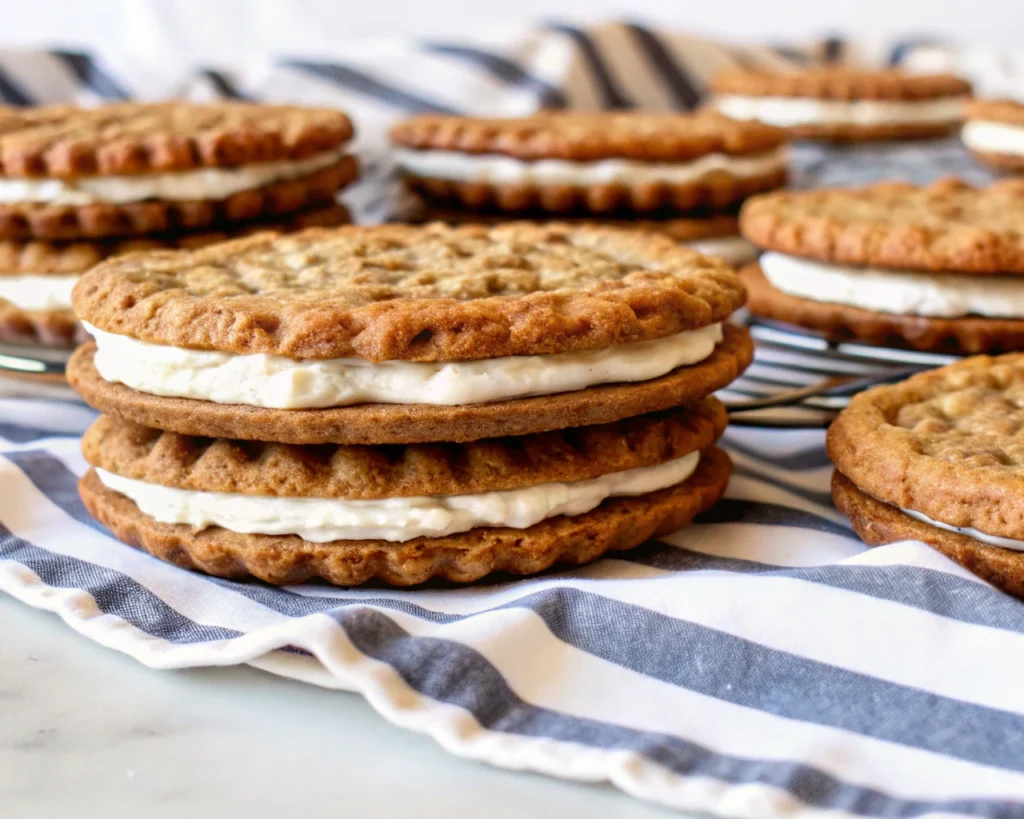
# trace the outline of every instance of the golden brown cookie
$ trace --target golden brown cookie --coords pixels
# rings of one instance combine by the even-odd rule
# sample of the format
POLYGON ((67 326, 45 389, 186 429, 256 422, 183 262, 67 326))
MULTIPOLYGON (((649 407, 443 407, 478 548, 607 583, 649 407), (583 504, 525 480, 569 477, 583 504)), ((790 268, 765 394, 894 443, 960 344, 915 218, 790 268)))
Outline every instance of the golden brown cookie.
POLYGON ((874 311, 827 301, 817 301, 785 293, 772 285, 765 277, 757 262, 743 268, 739 274, 748 294, 747 308, 752 315, 797 326, 817 332, 834 341, 858 341, 875 345, 956 354, 999 353, 1024 349, 1024 320, 979 317, 939 318, 874 311))
POLYGON ((19 240, 28 238, 67 239, 137 235, 204 228, 220 221, 240 221, 293 211, 327 200, 356 176, 355 160, 341 152, 353 133, 349 120, 338 111, 229 102, 204 105, 182 102, 155 103, 121 103, 89 108, 61 105, 0 111, 0 183, 4 198, 0 210, 0 238, 19 240), (211 180, 235 173, 231 186, 211 180), (238 181, 240 173, 249 173, 252 181, 238 181), (276 162, 282 168, 267 175, 276 162), (207 177, 195 177, 201 169, 207 177), (180 189, 183 180, 192 182, 180 189))
POLYGON ((709 357, 696 365, 678 368, 664 377, 642 382, 604 385, 567 393, 461 406, 366 404, 323 409, 270 409, 150 395, 101 379, 93 363, 94 343, 79 348, 68 364, 68 378, 75 390, 93 407, 145 426, 191 435, 300 444, 399 444, 438 441, 461 442, 608 423, 698 400, 734 381, 753 360, 753 345, 747 330, 726 324, 723 340, 709 357))
POLYGON ((893 505, 879 501, 859 489, 839 471, 834 471, 832 485, 832 497, 839 510, 848 516, 858 536, 871 546, 878 546, 905 540, 914 540, 924 542, 979 577, 1012 595, 1024 598, 1024 552, 984 544, 966 535, 944 530, 906 515, 893 505))
POLYGON ((728 456, 716 447, 703 452, 696 472, 684 483, 642 496, 610 498, 588 513, 551 518, 525 529, 482 527, 446 537, 420 538, 398 543, 376 540, 342 540, 316 544, 294 536, 239 534, 215 526, 196 532, 190 526, 160 523, 141 512, 131 500, 105 487, 92 469, 80 481, 80 493, 88 511, 123 541, 176 565, 224 577, 254 576, 274 584, 298 583, 317 577, 338 585, 356 585, 375 578, 394 585, 415 585, 436 577, 456 582, 472 582, 496 571, 532 575, 559 563, 577 565, 591 561, 609 551, 630 549, 650 539, 683 528, 697 514, 710 508, 723 494, 731 469, 728 456))
POLYGON ((1008 100, 973 100, 964 107, 966 120, 961 135, 962 141, 975 157, 997 168, 1013 172, 1024 172, 1024 103, 1008 100))
POLYGON ((744 68, 729 68, 713 77, 710 88, 715 97, 711 104, 717 110, 741 120, 760 121, 784 127, 793 137, 838 142, 858 142, 895 139, 916 139, 946 136, 962 117, 962 104, 971 94, 971 85, 961 78, 946 74, 908 74, 897 69, 871 70, 840 66, 818 66, 777 72, 744 68))
POLYGON ((101 416, 87 431, 81 444, 88 464, 127 478, 187 490, 281 497, 334 497, 356 500, 463 494, 500 491, 547 483, 582 481, 617 472, 656 465, 712 446, 722 434, 728 421, 725 407, 712 396, 689 405, 607 424, 514 437, 497 438, 459 444, 437 443, 385 447, 332 445, 304 446, 190 437, 141 426, 112 416, 101 416))
POLYGON ((776 192, 751 199, 741 210, 740 225, 743 235, 763 249, 830 262, 895 269, 978 274, 1024 274, 1024 235, 1019 228, 1024 217, 1024 180, 1006 180, 984 187, 973 187, 960 181, 947 179, 922 187, 892 181, 856 189, 826 189, 776 192))
POLYGON ((598 349, 656 338, 721 322, 743 303, 743 288, 729 266, 681 248, 666 237, 603 228, 521 224, 493 226, 394 225, 313 230, 292 236, 259 236, 187 252, 157 252, 104 262, 87 273, 74 290, 77 315, 99 329, 162 345, 242 354, 263 353, 298 359, 362 358, 376 362, 396 359, 419 362, 465 360, 598 349))
POLYGON ((735 204, 751 194, 783 185, 787 175, 782 132, 757 124, 737 123, 710 112, 698 115, 661 115, 630 113, 543 113, 520 119, 493 119, 425 114, 399 123, 390 131, 398 163, 411 187, 432 202, 479 210, 490 208, 505 212, 592 213, 686 211, 702 208, 720 209, 735 204))
MULTIPOLYGON (((155 249, 182 248, 196 248, 265 230, 294 231, 316 226, 326 227, 346 224, 351 220, 347 209, 339 203, 330 204, 290 214, 284 220, 250 223, 239 229, 214 230, 197 233, 173 234, 99 242, 87 241, 55 242, 36 240, 26 242, 0 241, 0 287, 6 277, 25 276, 49 276, 62 277, 82 273, 104 259, 124 254, 155 249)), ((0 341, 54 347, 69 347, 86 342, 88 338, 71 308, 27 309, 0 296, 0 341)))
POLYGON ((1024 353, 998 357, 978 356, 914 376, 903 382, 874 388, 855 396, 828 431, 828 452, 836 467, 863 491, 880 500, 955 527, 970 527, 994 536, 1024 539, 1024 353))

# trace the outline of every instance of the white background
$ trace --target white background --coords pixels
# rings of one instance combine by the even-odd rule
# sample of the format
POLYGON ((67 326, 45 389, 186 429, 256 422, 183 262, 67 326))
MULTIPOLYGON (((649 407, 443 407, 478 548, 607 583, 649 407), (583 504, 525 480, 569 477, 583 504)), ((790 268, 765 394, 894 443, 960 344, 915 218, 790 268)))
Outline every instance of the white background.
POLYGON ((396 36, 449 37, 493 27, 520 27, 537 20, 590 21, 631 18, 718 37, 739 39, 801 40, 832 33, 882 38, 933 33, 967 45, 1018 48, 1024 27, 1024 3, 1019 0, 663 0, 385 0, 2 0, 4 25, 0 30, 0 45, 78 45, 119 51, 127 55, 173 62, 188 59, 219 65, 273 53, 343 55, 346 41, 356 38, 396 36))

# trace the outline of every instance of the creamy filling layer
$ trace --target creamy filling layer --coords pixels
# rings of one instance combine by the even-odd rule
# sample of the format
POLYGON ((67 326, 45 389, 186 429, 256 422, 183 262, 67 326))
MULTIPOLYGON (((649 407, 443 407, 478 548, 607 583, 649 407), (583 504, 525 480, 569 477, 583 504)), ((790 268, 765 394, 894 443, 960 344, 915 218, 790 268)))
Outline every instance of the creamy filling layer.
POLYGON ((48 310, 71 309, 71 292, 80 274, 66 276, 54 275, 40 275, 0 274, 0 298, 24 310, 48 310))
POLYGON ((197 530, 215 526, 243 534, 296 535, 310 542, 369 539, 399 542, 419 537, 442 537, 480 527, 527 528, 551 517, 583 515, 609 498, 646 494, 686 481, 698 467, 699 451, 657 465, 614 473, 594 479, 568 483, 554 482, 518 489, 465 495, 412 497, 371 500, 272 497, 184 490, 135 480, 97 469, 97 474, 105 486, 133 500, 142 512, 162 523, 187 524, 197 530))
POLYGON ((502 357, 472 361, 425 363, 401 361, 370 362, 360 359, 298 360, 263 354, 243 355, 176 348, 153 344, 99 330, 86 323, 86 329, 96 340, 95 366, 103 378, 149 394, 279 409, 319 408, 364 403, 462 405, 573 391, 604 383, 647 381, 707 358, 724 336, 720 323, 658 339, 598 350, 548 355, 502 357))
POLYGON ((222 199, 243 191, 252 190, 274 182, 298 178, 334 164, 345 154, 339 149, 303 159, 250 164, 229 168, 204 168, 192 171, 131 175, 86 177, 71 179, 23 179, 10 177, 0 178, 0 203, 39 203, 71 205, 84 205, 96 203, 120 204, 154 199, 173 201, 222 199))
POLYGON ((752 261, 757 258, 757 247, 741 236, 728 236, 703 239, 686 242, 685 246, 705 255, 717 258, 733 266, 737 266, 752 261))
POLYGON ((973 276, 964 274, 939 274, 834 265, 767 251, 761 256, 760 265, 766 279, 779 290, 787 294, 820 302, 837 303, 878 312, 939 318, 953 318, 971 315, 994 318, 1024 318, 1024 277, 973 276))
POLYGON ((763 97, 736 95, 720 95, 711 104, 725 115, 738 120, 756 120, 780 127, 792 127, 806 125, 904 125, 953 123, 961 119, 964 97, 949 97, 912 101, 857 100, 853 101, 827 100, 787 97, 763 97))
POLYGON ((1024 551, 1024 540, 1019 540, 987 534, 971 527, 958 527, 935 520, 919 512, 912 510, 899 508, 899 510, 908 516, 940 529, 964 535, 988 545, 1019 551, 1024 551))
POLYGON ((583 186, 605 184, 686 183, 696 181, 714 172, 725 172, 736 178, 755 177, 785 168, 788 154, 783 146, 774 151, 748 156, 735 156, 718 153, 709 154, 687 162, 677 163, 608 159, 585 162, 561 160, 546 160, 526 161, 499 155, 478 155, 452 151, 396 149, 396 160, 403 171, 419 177, 494 184, 568 185, 583 186))
POLYGON ((961 134, 962 141, 968 148, 982 152, 1024 156, 1024 126, 1005 123, 981 120, 970 120, 964 124, 961 134))

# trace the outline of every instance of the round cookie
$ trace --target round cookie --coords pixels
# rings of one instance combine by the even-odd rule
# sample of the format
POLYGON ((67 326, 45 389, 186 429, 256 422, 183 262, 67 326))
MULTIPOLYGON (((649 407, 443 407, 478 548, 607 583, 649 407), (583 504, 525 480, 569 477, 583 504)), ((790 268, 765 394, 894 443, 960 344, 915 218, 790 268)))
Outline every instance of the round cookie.
POLYGON ((793 324, 839 339, 954 353, 1000 352, 1019 349, 1024 339, 1024 240, 1017 227, 1024 212, 1024 183, 1012 179, 977 189, 956 180, 943 180, 922 188, 902 183, 884 183, 857 189, 828 189, 767 194, 749 201, 740 212, 741 233, 764 251, 759 266, 746 267, 742 277, 750 293, 752 314, 793 324))
POLYGON ((317 577, 338 585, 357 585, 375 578, 399 586, 415 585, 436 577, 462 583, 472 582, 494 572, 534 575, 559 563, 577 565, 595 560, 606 552, 633 548, 654 537, 680 529, 716 502, 724 491, 731 469, 727 454, 715 447, 703 452, 696 470, 684 483, 644 495, 610 498, 587 513, 549 518, 527 528, 481 527, 443 537, 421 537, 398 543, 376 540, 339 540, 323 543, 309 542, 295 535, 241 534, 214 526, 197 531, 188 525, 161 523, 141 512, 135 502, 105 486, 93 469, 86 473, 78 486, 84 503, 91 515, 112 530, 119 539, 178 566, 224 577, 256 577, 273 584, 299 583, 317 577))
POLYGON ((828 435, 828 452, 837 470, 845 479, 836 478, 836 498, 871 543, 925 533, 925 539, 973 571, 980 567, 984 577, 1019 590, 1024 586, 1024 392, 1024 354, 995 357, 979 356, 915 376, 897 384, 877 387, 856 396, 832 425, 828 435))
POLYGON ((736 380, 753 360, 754 346, 746 329, 727 324, 723 340, 706 360, 649 381, 600 385, 573 392, 459 406, 440 406, 421 404, 366 404, 318 409, 275 409, 152 395, 101 379, 93 363, 95 344, 85 345, 74 353, 66 370, 71 385, 90 405, 104 413, 111 413, 143 425, 192 435, 303 444, 400 444, 437 441, 463 442, 509 435, 521 435, 610 422, 699 400, 736 380))
MULTIPOLYGON (((664 235, 690 249, 721 260, 734 267, 756 259, 757 249, 739 234, 738 216, 733 213, 718 213, 701 216, 652 219, 596 219, 584 217, 568 217, 558 220, 577 225, 604 226, 664 235)), ((405 216, 405 220, 417 223, 438 221, 453 225, 470 224, 496 224, 510 221, 509 215, 496 212, 465 211, 454 208, 432 207, 419 199, 405 216)), ((546 214, 538 214, 535 219, 543 222, 546 218, 546 214)))
POLYGON ((161 103, 118 103, 90 109, 64 105, 20 109, 9 108, 0 113, 0 239, 19 240, 34 238, 54 240, 89 239, 195 230, 226 222, 246 221, 295 211, 329 200, 358 174, 355 159, 344 152, 353 130, 345 115, 332 110, 227 102, 205 105, 182 102, 161 103))
POLYGON ((786 180, 785 134, 763 125, 735 122, 711 113, 696 115, 659 115, 624 113, 543 113, 519 119, 493 119, 425 114, 400 122, 390 131, 396 159, 410 186, 434 204, 453 204, 474 210, 494 209, 505 212, 588 213, 592 214, 647 213, 668 209, 680 212, 702 208, 723 209, 756 192, 781 186, 786 180))
POLYGON ((744 290, 729 267, 679 247, 665 237, 602 228, 518 223, 494 226, 394 225, 313 230, 292 236, 259 236, 187 252, 156 252, 108 261, 89 270, 74 291, 74 307, 82 320, 104 331, 159 345, 236 354, 262 354, 315 360, 355 357, 374 362, 398 360, 414 362, 461 361, 510 356, 549 355, 635 343, 706 326, 724 320, 743 303, 744 290))
POLYGON ((944 74, 909 74, 895 69, 870 70, 839 66, 819 66, 781 72, 739 68, 725 70, 714 77, 709 88, 715 96, 710 104, 715 110, 741 121, 758 121, 786 129, 793 137, 841 143, 939 137, 947 135, 962 119, 962 106, 971 93, 971 85, 960 77, 944 74))
POLYGON ((26 241, 0 240, 0 341, 19 344, 30 344, 54 347, 69 347, 86 342, 89 338, 79 323, 71 306, 71 291, 81 274, 106 258, 155 249, 196 248, 267 230, 290 232, 316 226, 325 227, 350 223, 349 211, 341 204, 331 203, 285 216, 282 220, 255 222, 240 228, 213 229, 195 233, 128 238, 119 240, 54 242, 42 240, 26 241))
POLYGON ((961 136, 964 146, 978 159, 997 168, 1016 173, 1024 172, 1024 103, 1008 100, 971 100, 965 107, 965 121, 961 136))

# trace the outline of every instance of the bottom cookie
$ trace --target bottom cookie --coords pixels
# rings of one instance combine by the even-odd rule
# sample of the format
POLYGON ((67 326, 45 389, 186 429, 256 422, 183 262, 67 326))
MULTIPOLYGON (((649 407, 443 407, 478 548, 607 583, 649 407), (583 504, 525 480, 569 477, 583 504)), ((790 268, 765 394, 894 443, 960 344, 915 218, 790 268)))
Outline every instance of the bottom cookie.
POLYGON ((787 294, 773 286, 764 275, 757 263, 745 266, 739 273, 748 293, 747 308, 752 315, 794 325, 817 332, 834 341, 858 341, 875 345, 954 354, 1000 353, 1024 349, 1024 320, 973 317, 953 318, 934 318, 878 312, 831 302, 813 300, 787 294))
POLYGON ((821 123, 791 126, 784 129, 795 139, 853 145, 860 143, 925 139, 935 139, 950 136, 957 123, 881 124, 861 125, 853 124, 821 123))
POLYGON ((582 565, 610 551, 629 550, 652 538, 678 530, 712 506, 723 494, 732 468, 728 457, 721 449, 713 448, 703 451, 697 470, 684 483, 644 495, 610 499, 585 514, 550 518, 528 528, 479 528, 447 537, 419 538, 399 543, 377 540, 345 540, 314 544, 296 536, 238 534, 215 526, 197 531, 186 525, 161 523, 141 512, 134 502, 104 486, 94 470, 87 472, 78 486, 88 513, 109 528, 118 539, 177 566, 227 578, 255 577, 276 585, 299 583, 316 577, 337 585, 359 585, 375 578, 398 587, 418 584, 435 577, 466 584, 498 571, 522 575, 541 573, 556 564, 582 565))
POLYGON ((73 311, 69 309, 35 310, 26 310, 0 300, 0 342, 59 348, 70 348, 88 341, 89 337, 79 323, 73 311))
POLYGON ((832 492, 833 499, 839 510, 848 516, 858 536, 869 545, 876 546, 906 540, 914 540, 924 542, 982 579, 1016 597, 1024 598, 1024 553, 985 544, 966 535, 944 530, 913 518, 891 505, 878 500, 862 491, 844 475, 837 470, 833 473, 832 492))
POLYGON ((1018 173, 1024 171, 1024 155, 1018 155, 972 150, 970 152, 975 158, 984 163, 1002 170, 1018 173))

